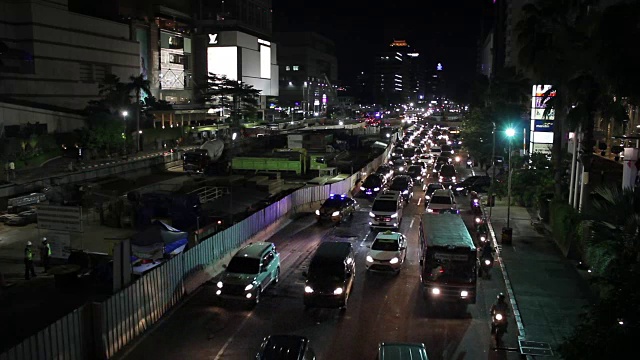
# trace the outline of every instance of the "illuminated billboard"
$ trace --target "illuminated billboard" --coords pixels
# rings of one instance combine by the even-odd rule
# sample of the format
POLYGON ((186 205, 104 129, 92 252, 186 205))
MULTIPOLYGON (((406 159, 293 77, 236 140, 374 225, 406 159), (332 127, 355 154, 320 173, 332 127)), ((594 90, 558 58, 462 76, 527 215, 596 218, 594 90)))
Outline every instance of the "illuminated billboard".
POLYGON ((271 47, 263 45, 259 45, 260 53, 260 77, 262 78, 271 79, 271 47))
POLYGON ((553 139, 553 122, 555 113, 553 109, 549 109, 547 116, 543 116, 548 106, 550 98, 554 97, 556 93, 553 91, 546 96, 547 92, 552 89, 552 85, 533 85, 532 92, 530 126, 530 138, 529 153, 540 152, 549 153, 553 139))
POLYGON ((238 48, 235 46, 228 46, 224 47, 207 47, 207 72, 219 75, 224 75, 229 79, 234 80, 238 80, 238 48))

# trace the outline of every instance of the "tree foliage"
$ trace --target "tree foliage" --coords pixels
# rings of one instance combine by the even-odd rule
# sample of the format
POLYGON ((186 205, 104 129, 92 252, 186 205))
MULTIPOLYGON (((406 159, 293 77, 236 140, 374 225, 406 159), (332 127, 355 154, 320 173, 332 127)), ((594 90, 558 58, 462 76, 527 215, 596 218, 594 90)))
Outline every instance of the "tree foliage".
POLYGON ((258 104, 259 96, 261 91, 248 84, 235 80, 231 80, 224 75, 220 75, 209 73, 206 87, 203 91, 205 101, 209 102, 213 108, 222 111, 229 109, 231 118, 234 124, 239 125, 242 119, 254 119, 258 104))

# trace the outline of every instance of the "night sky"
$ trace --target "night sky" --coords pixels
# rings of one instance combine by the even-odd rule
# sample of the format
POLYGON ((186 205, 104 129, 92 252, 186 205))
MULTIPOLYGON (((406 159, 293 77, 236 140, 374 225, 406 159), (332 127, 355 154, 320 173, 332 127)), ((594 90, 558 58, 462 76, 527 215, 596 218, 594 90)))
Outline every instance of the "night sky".
POLYGON ((340 81, 350 85, 358 71, 370 72, 373 58, 377 51, 391 43, 393 39, 405 39, 409 45, 427 59, 427 63, 435 67, 438 62, 442 63, 451 82, 461 86, 467 86, 474 73, 476 65, 478 42, 483 15, 490 7, 492 0, 420 0, 408 1, 404 0, 386 1, 338 0, 303 1, 299 0, 273 0, 274 31, 315 31, 333 40, 336 45, 340 81))

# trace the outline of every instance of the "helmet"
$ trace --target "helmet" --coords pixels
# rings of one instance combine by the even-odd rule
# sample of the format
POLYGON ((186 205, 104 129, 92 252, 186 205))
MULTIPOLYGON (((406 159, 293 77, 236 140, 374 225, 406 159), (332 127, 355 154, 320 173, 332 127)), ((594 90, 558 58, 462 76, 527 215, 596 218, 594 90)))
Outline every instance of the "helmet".
POLYGON ((42 240, 43 244, 45 242, 47 242, 47 238, 45 236, 42 240))
POLYGON ((502 302, 505 301, 505 297, 504 293, 499 293, 497 297, 498 301, 502 302))
POLYGON ((32 242, 31 241, 27 241, 27 245, 26 243, 27 246, 32 246, 32 242))

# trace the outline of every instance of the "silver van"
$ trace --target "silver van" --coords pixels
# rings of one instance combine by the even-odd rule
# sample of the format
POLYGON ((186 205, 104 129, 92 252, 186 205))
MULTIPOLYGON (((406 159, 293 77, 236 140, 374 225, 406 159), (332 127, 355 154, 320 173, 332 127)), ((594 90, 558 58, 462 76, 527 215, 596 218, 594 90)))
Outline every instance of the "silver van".
POLYGON ((386 229, 399 229, 403 214, 403 208, 404 204, 402 194, 398 191, 387 190, 376 197, 372 205, 372 209, 369 214, 370 218, 369 224, 372 229, 377 229, 381 228, 386 229))

